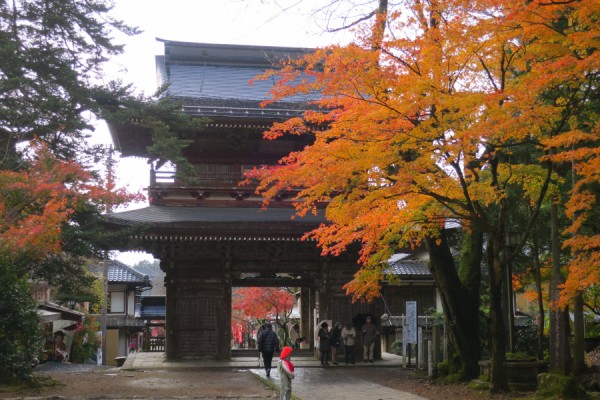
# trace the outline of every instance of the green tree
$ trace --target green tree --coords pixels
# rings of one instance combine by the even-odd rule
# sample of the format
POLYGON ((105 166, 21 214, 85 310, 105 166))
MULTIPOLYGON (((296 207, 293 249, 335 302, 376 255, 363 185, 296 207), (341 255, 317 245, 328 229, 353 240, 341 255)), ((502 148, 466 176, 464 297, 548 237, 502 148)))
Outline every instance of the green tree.
POLYGON ((13 270, 6 265, 0 259, 0 337, 3 337, 0 341, 0 384, 12 383, 16 381, 21 382, 31 382, 32 363, 39 354, 42 348, 42 341, 37 312, 37 306, 31 295, 26 278, 16 276, 13 270))
POLYGON ((110 17, 112 1, 105 0, 87 1, 65 0, 5 0, 0 2, 0 140, 2 166, 12 168, 19 162, 16 144, 38 137, 42 138, 55 153, 67 159, 78 157, 89 150, 84 145, 83 140, 93 128, 89 114, 99 113, 99 105, 95 98, 103 75, 102 66, 110 57, 123 52, 123 46, 113 43, 112 36, 115 28, 127 34, 136 34, 138 30, 110 17))
MULTIPOLYGON (((80 300, 95 295, 86 289, 93 285, 93 278, 84 272, 86 258, 104 255, 107 250, 126 244, 130 232, 107 232, 102 225, 102 214, 118 205, 136 198, 115 186, 111 150, 98 146, 90 146, 86 140, 93 132, 93 121, 112 105, 119 102, 119 91, 129 86, 103 83, 103 65, 109 58, 122 52, 124 47, 115 43, 113 35, 119 31, 131 36, 139 31, 111 17, 112 0, 81 1, 75 0, 0 0, 0 216, 0 259, 4 283, 16 282, 2 294, 16 294, 2 303, 2 318, 22 316, 22 325, 15 324, 16 331, 31 339, 35 338, 35 324, 26 324, 31 303, 22 300, 32 295, 23 282, 30 280, 44 280, 57 287, 63 300, 80 300)), ((24 376, 32 369, 21 359, 28 356, 29 350, 23 352, 22 339, 12 340, 13 333, 3 330, 1 335, 12 339, 2 342, 2 366, 18 372, 5 377, 24 376)), ((180 117, 171 115, 160 128, 162 133, 169 122, 180 117)), ((136 105, 140 110, 153 106, 139 100, 136 105)), ((170 139, 163 135, 156 144, 170 139)), ((166 158, 174 158, 172 151, 166 158)))

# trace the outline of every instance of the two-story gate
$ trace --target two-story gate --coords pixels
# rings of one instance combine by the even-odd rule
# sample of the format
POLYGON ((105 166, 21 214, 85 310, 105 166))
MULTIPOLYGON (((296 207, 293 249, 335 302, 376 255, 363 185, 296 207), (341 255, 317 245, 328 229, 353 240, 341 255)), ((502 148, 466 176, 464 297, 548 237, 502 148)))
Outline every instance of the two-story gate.
MULTIPOLYGON (((230 354, 231 288, 237 286, 285 286, 301 288, 302 335, 311 338, 316 318, 345 322, 351 321, 358 315, 382 315, 382 303, 367 304, 353 303, 342 288, 352 277, 357 268, 355 251, 339 257, 323 257, 314 242, 301 240, 304 234, 325 221, 323 213, 294 218, 294 205, 290 200, 292 193, 282 193, 266 210, 262 210, 262 199, 254 193, 254 185, 240 185, 245 171, 261 165, 275 166, 279 159, 310 144, 313 139, 310 135, 292 136, 273 141, 264 139, 263 134, 273 123, 297 116, 310 107, 311 95, 261 107, 273 82, 259 81, 250 86, 248 81, 273 66, 275 61, 308 53, 308 49, 255 46, 220 45, 164 41, 166 55, 157 57, 157 68, 162 84, 167 83, 165 95, 183 103, 183 112, 196 116, 210 118, 210 123, 192 138, 193 142, 183 153, 196 169, 196 178, 183 182, 176 179, 174 171, 159 170, 160 161, 153 162, 150 173, 149 207, 107 215, 106 222, 113 228, 128 227, 139 224, 144 227, 143 233, 136 237, 135 248, 149 252, 159 259, 166 274, 166 355, 174 359, 199 358, 228 358, 230 354)), ((136 125, 108 121, 115 145, 123 156, 150 157, 145 148, 152 143, 150 134, 136 125)))

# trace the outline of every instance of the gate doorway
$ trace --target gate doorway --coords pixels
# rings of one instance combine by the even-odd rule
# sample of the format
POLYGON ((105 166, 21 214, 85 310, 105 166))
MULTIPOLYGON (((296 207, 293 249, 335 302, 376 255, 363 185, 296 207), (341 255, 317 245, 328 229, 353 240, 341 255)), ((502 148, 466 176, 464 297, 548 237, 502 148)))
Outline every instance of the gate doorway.
POLYGON ((265 322, 270 322, 280 341, 280 347, 287 346, 292 346, 292 326, 297 325, 297 337, 303 338, 298 348, 311 353, 314 341, 309 339, 313 336, 314 315, 318 315, 315 298, 317 291, 310 286, 311 280, 277 274, 267 278, 254 274, 241 274, 241 278, 233 280, 231 294, 231 357, 245 357, 249 351, 254 355, 258 347, 257 342, 258 336, 265 322))

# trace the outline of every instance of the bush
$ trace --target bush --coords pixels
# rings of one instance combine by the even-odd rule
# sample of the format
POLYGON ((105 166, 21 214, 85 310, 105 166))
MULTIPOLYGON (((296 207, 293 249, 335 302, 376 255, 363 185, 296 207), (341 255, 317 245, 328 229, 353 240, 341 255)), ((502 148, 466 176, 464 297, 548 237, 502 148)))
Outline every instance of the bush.
POLYGON ((574 377, 557 374, 547 373, 538 374, 538 388, 535 394, 536 398, 549 398, 572 399, 577 399, 579 400, 587 398, 586 392, 574 377))
POLYGON ((4 265, 0 265, 0 338, 0 383, 9 384, 32 380, 33 364, 42 347, 42 339, 37 312, 37 306, 30 292, 26 279, 17 277, 11 269, 4 265))
MULTIPOLYGON (((538 344, 538 337, 537 326, 534 324, 531 325, 515 327, 515 351, 529 354, 531 356, 536 356, 537 352, 538 344)), ((547 338, 544 338, 544 344, 543 342, 544 351, 547 347, 547 338)))
POLYGON ((98 348, 100 347, 100 341, 96 333, 99 331, 98 321, 86 314, 86 317, 81 330, 75 333, 71 347, 71 361, 77 363, 84 363, 90 360, 94 360, 96 356, 98 348))

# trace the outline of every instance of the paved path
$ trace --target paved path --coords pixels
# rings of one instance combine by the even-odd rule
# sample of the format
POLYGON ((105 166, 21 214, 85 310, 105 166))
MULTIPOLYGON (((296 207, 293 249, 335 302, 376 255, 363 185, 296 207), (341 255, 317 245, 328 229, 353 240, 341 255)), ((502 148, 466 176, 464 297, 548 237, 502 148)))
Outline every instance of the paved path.
MULTIPOLYGON (((292 383, 292 393, 302 400, 428 400, 425 398, 414 394, 393 389, 367 381, 363 379, 358 379, 354 376, 349 379, 344 370, 345 366, 338 368, 303 368, 297 369, 296 376, 292 383)), ((264 379, 268 379, 278 386, 280 381, 278 373, 276 369, 271 370, 271 377, 267 378, 264 370, 253 369, 252 372, 260 376, 264 379)))
MULTIPOLYGON (((189 360, 175 361, 167 360, 164 353, 154 352, 142 352, 129 354, 122 368, 125 370, 148 369, 166 369, 189 368, 245 368, 252 369, 257 367, 257 359, 258 352, 254 351, 249 351, 250 357, 235 357, 230 360, 189 360)), ((378 360, 373 364, 367 364, 359 362, 355 365, 345 365, 341 362, 339 366, 332 366, 328 369, 363 368, 394 367, 402 367, 403 357, 388 353, 382 353, 382 359, 378 360)), ((304 356, 300 357, 293 357, 294 365, 300 368, 315 368, 321 371, 320 361, 312 356, 304 356)), ((275 366, 278 359, 276 354, 273 359, 273 365, 275 366)))
MULTIPOLYGON (((423 397, 410 393, 389 388, 369 381, 365 379, 356 378, 356 372, 349 376, 347 372, 367 368, 400 367, 403 361, 402 357, 387 353, 383 353, 381 359, 372 364, 357 363, 356 365, 343 365, 322 368, 319 361, 313 357, 300 357, 292 358, 297 369, 297 374, 292 384, 293 394, 302 400, 428 400, 423 397)), ((267 378, 264 369, 257 367, 257 358, 251 357, 236 357, 231 360, 219 361, 168 361, 163 353, 140 353, 130 355, 123 366, 124 370, 149 369, 171 369, 197 367, 210 368, 234 368, 247 369, 262 378, 269 380, 279 388, 280 380, 276 368, 271 369, 271 378, 267 378)), ((278 359, 276 355, 272 361, 275 367, 278 359)))

